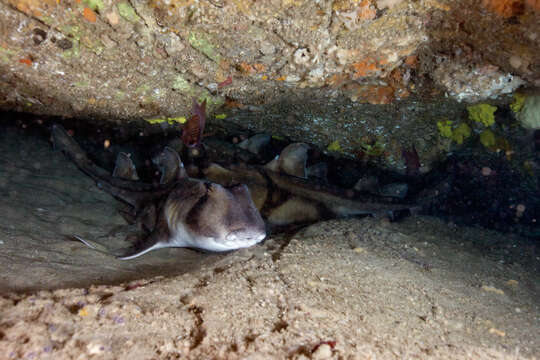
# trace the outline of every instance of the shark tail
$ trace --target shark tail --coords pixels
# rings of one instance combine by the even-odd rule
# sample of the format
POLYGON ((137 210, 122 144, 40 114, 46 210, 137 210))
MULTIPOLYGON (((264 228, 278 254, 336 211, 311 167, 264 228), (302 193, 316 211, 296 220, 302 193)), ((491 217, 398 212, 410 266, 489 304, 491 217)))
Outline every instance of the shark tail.
POLYGON ((90 240, 87 240, 78 235, 74 234, 73 233, 72 237, 77 240, 81 242, 88 247, 98 252, 108 255, 113 256, 117 256, 112 252, 107 249, 107 248, 100 244, 90 240))
POLYGON ((110 251, 104 246, 96 242, 89 240, 85 239, 79 235, 73 234, 73 238, 81 242, 88 247, 96 251, 106 255, 115 257, 116 259, 123 260, 130 260, 140 256, 148 252, 164 247, 161 243, 151 241, 145 244, 139 248, 135 247, 132 247, 124 249, 119 249, 115 251, 110 251))
POLYGON ((84 151, 80 146, 67 132, 61 125, 55 124, 52 127, 52 135, 54 148, 63 151, 77 166, 77 167, 95 180, 106 179, 110 176, 107 171, 97 166, 89 159, 84 151))
POLYGON ((95 180, 98 187, 112 195, 133 206, 138 210, 144 202, 158 199, 169 192, 174 184, 170 184, 157 189, 153 184, 147 184, 136 181, 114 177, 106 170, 96 165, 93 161, 89 159, 84 151, 80 146, 59 123, 52 126, 52 136, 55 149, 63 151, 75 164, 79 169, 95 180))

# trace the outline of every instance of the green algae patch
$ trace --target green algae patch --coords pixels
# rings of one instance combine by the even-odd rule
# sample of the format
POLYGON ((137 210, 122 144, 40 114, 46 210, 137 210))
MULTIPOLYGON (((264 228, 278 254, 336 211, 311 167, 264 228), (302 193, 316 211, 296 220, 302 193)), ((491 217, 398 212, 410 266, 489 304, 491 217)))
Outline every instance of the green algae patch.
POLYGON ((437 122, 437 127, 439 131, 440 135, 446 138, 451 138, 452 136, 452 126, 453 122, 449 120, 442 120, 437 122))
POLYGON ((100 11, 104 8, 104 4, 102 0, 83 0, 83 3, 87 5, 88 7, 94 11, 100 11))
POLYGON ((479 137, 481 144, 487 148, 494 146, 496 143, 495 137, 494 133, 491 130, 487 129, 480 133, 479 137))
POLYGON ((214 62, 219 63, 221 58, 219 54, 216 50, 215 47, 209 39, 208 35, 203 33, 195 32, 191 32, 188 37, 188 40, 191 46, 203 54, 214 62))
POLYGON ((460 126, 454 127, 453 122, 449 120, 442 120, 437 122, 437 127, 441 136, 450 139, 460 145, 464 142, 464 140, 470 137, 472 133, 472 131, 468 124, 464 122, 459 125, 460 126))
POLYGON ((487 104, 478 104, 476 105, 468 106, 467 109, 469 116, 469 120, 480 123, 487 127, 494 123, 494 113, 497 109, 497 107, 487 104))
POLYGON ((372 144, 366 143, 361 143, 360 146, 365 155, 376 157, 383 155, 386 147, 386 144, 381 141, 378 139, 373 143, 372 144))
POLYGON ((73 38, 69 40, 75 40, 79 41, 81 37, 82 33, 82 32, 81 28, 77 25, 68 25, 64 26, 60 29, 63 34, 67 37, 73 38))
POLYGON ((117 101, 121 101, 125 99, 126 95, 126 93, 122 91, 118 90, 119 91, 116 91, 114 96, 117 101))
POLYGON ((199 104, 201 104, 206 101, 206 110, 207 114, 211 113, 219 107, 225 103, 225 99, 220 96, 213 96, 210 92, 205 89, 197 89, 199 90, 193 89, 192 94, 198 93, 197 99, 196 99, 199 104))
POLYGON ((80 54, 80 47, 81 45, 89 49, 97 55, 100 55, 104 50, 104 46, 101 40, 93 38, 93 37, 89 32, 85 32, 85 28, 78 25, 67 25, 60 28, 61 32, 65 35, 66 39, 71 42, 71 47, 63 51, 64 58, 74 57, 78 57, 80 54))
POLYGON ((224 98, 219 96, 212 96, 208 91, 204 90, 197 100, 198 100, 199 104, 202 104, 205 100, 206 102, 207 108, 207 112, 211 112, 214 107, 214 109, 224 104, 225 102, 224 98))
POLYGON ((341 152, 342 150, 341 146, 340 145, 338 140, 336 140, 334 141, 328 145, 327 149, 328 151, 337 152, 341 152))
POLYGON ((0 47, 0 58, 2 61, 3 62, 8 63, 13 60, 12 59, 10 59, 16 55, 20 52, 12 49, 8 49, 1 46, 0 47))
POLYGON ((124 18, 126 20, 132 23, 136 23, 141 21, 141 19, 136 13, 132 6, 127 2, 122 2, 116 5, 120 16, 124 18))
POLYGON ((178 117, 174 117, 160 118, 146 119, 144 120, 150 124, 158 124, 166 122, 170 125, 172 125, 175 123, 183 124, 187 121, 185 117, 182 116, 178 117))
POLYGON ((471 128, 465 123, 461 123, 457 128, 452 131, 452 135, 451 136, 452 140, 456 142, 458 144, 462 144, 464 140, 471 136, 471 128))
POLYGON ((510 105, 511 110, 515 113, 519 113, 523 107, 524 103, 525 103, 526 95, 519 93, 515 93, 513 96, 514 100, 510 105))
POLYGON ((194 89, 192 85, 180 75, 178 75, 174 80, 172 87, 175 91, 176 90, 186 93, 193 94, 195 89, 194 89))
POLYGON ((73 83, 73 87, 74 86, 77 88, 85 88, 89 86, 90 85, 88 81, 84 80, 80 80, 82 81, 77 81, 73 83))
POLYGON ((171 124, 175 122, 178 123, 183 124, 187 121, 185 117, 184 116, 180 116, 178 117, 171 117, 167 118, 167 122, 168 120, 169 124, 171 124))
POLYGON ((78 58, 80 55, 80 48, 79 41, 77 40, 73 40, 72 42, 72 46, 70 49, 62 51, 62 57, 67 60, 67 59, 74 58, 78 58))
POLYGON ((145 93, 149 91, 150 90, 150 86, 145 84, 144 84, 140 86, 136 89, 136 93, 145 93))
POLYGON ((61 32, 71 41, 71 48, 67 49, 62 52, 62 56, 66 59, 74 58, 78 58, 80 54, 80 42, 82 31, 80 27, 76 25, 71 26, 70 25, 60 28, 61 32))
POLYGON ((190 83, 180 75, 177 75, 174 80, 172 85, 172 89, 186 94, 197 98, 198 103, 200 104, 206 101, 207 108, 208 112, 211 112, 211 108, 214 108, 223 105, 225 101, 223 97, 217 96, 212 96, 207 90, 198 88, 190 83))
POLYGON ((155 124, 163 123, 167 121, 167 119, 165 118, 154 118, 152 119, 145 119, 145 121, 152 125, 155 124))
POLYGON ((42 22, 49 26, 52 26, 54 23, 54 19, 52 17, 48 16, 41 16, 43 17, 39 18, 42 22))
POLYGON ((102 43, 99 39, 89 40, 87 38, 87 41, 84 41, 83 44, 85 46, 88 48, 97 55, 99 55, 104 51, 104 47, 102 43))

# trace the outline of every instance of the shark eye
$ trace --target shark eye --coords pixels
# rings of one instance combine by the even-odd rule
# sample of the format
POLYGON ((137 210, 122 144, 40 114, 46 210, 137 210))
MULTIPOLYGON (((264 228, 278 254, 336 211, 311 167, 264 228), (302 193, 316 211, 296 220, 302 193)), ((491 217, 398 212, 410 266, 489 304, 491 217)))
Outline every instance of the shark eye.
POLYGON ((214 183, 206 182, 204 184, 206 192, 205 197, 211 199, 215 199, 215 192, 219 191, 219 185, 214 183))
POLYGON ((207 182, 209 183, 205 183, 205 185, 208 193, 209 192, 219 191, 223 189, 223 188, 224 187, 219 184, 215 183, 211 183, 207 182))
POLYGON ((247 186, 244 184, 236 184, 226 188, 234 194, 245 193, 247 189, 247 186))

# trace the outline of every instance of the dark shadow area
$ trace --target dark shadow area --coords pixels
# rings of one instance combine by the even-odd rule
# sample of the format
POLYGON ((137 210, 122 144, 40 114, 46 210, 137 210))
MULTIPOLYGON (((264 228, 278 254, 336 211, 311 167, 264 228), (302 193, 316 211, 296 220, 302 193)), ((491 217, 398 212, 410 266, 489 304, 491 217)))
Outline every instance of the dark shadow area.
MULTIPOLYGON (((76 234, 100 243, 112 250, 129 246, 123 239, 137 230, 125 222, 117 211, 122 208, 120 203, 96 187, 94 182, 80 171, 60 152, 55 152, 48 139, 46 123, 42 126, 34 116, 30 122, 28 117, 4 113, 0 142, 1 151, 0 160, 0 256, 3 270, 0 276, 0 292, 4 293, 9 291, 22 292, 69 287, 88 287, 93 284, 116 284, 136 279, 176 275, 197 269, 222 257, 217 254, 209 254, 187 249, 165 249, 131 261, 122 261, 89 249, 70 236, 76 234)), ((81 133, 87 129, 80 128, 81 133)))
MULTIPOLYGON (((123 206, 110 196, 98 189, 93 181, 77 169, 62 153, 53 150, 50 140, 50 127, 53 122, 62 123, 99 166, 112 172, 116 155, 121 151, 130 153, 142 180, 151 183, 159 182, 160 173, 150 159, 166 146, 176 146, 186 166, 197 175, 202 176, 196 169, 211 161, 226 165, 241 163, 258 166, 267 163, 288 144, 284 139, 274 138, 257 155, 237 148, 236 143, 255 134, 243 129, 214 127, 197 153, 179 144, 180 128, 164 128, 162 134, 148 135, 144 128, 110 125, 98 128, 91 126, 89 122, 48 118, 16 113, 4 113, 0 136, 0 195, 2 199, 0 207, 0 253, 4 269, 0 277, 0 292, 21 292, 64 287, 87 287, 92 284, 113 284, 161 275, 169 276, 196 270, 202 265, 209 264, 225 256, 217 254, 207 254, 187 249, 165 249, 153 252, 131 261, 121 261, 87 248, 70 237, 75 234, 100 243, 111 250, 126 247, 125 237, 137 231, 136 227, 128 225, 118 213, 123 206)), ((311 146, 307 166, 323 163, 327 165, 327 178, 318 180, 322 184, 349 192, 352 199, 363 196, 375 196, 369 187, 354 188, 359 179, 375 179, 378 198, 382 188, 396 184, 406 186, 402 198, 386 196, 386 200, 414 205, 421 214, 438 216, 446 221, 462 225, 479 226, 519 236, 520 244, 511 244, 519 237, 511 236, 506 244, 478 244, 478 248, 510 248, 517 245, 529 248, 531 253, 538 253, 540 201, 537 172, 525 174, 516 170, 503 154, 490 154, 474 147, 451 156, 427 174, 419 174, 414 165, 414 153, 404 154, 412 164, 405 175, 379 169, 373 162, 331 157, 311 146)), ((291 226, 278 230, 293 234, 299 226, 291 226)), ((395 214, 395 221, 411 215, 406 211, 395 214)), ((531 145, 538 158, 540 147, 533 141, 531 145)))

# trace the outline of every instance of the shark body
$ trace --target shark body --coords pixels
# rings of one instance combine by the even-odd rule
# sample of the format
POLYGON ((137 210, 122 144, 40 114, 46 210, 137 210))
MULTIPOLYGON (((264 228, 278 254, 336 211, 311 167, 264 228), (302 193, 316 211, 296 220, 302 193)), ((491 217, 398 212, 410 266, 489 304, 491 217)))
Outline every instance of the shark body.
MULTIPOLYGON (((223 166, 216 163, 211 163, 202 169, 205 178, 223 185, 228 186, 241 182, 247 185, 255 204, 270 226, 281 226, 293 224, 305 224, 325 219, 364 215, 369 215, 377 217, 393 217, 395 212, 407 210, 412 211, 418 210, 416 205, 397 203, 392 199, 381 196, 364 194, 359 196, 348 190, 333 186, 315 176, 308 176, 314 170, 306 167, 308 145, 303 143, 293 143, 283 149, 280 155, 264 166, 233 165, 223 166)), ((315 164, 317 174, 324 172, 323 164, 315 164)))
MULTIPOLYGON (((156 249, 167 247, 187 247, 213 251, 227 251, 251 246, 263 240, 266 235, 266 227, 261 214, 270 228, 296 224, 306 224, 325 219, 364 215, 393 217, 395 211, 416 210, 416 205, 396 203, 380 196, 352 196, 350 191, 329 185, 323 178, 327 168, 321 163, 306 169, 309 145, 302 143, 293 143, 283 149, 281 154, 264 166, 237 164, 222 166, 215 162, 207 162, 197 171, 204 179, 189 177, 178 152, 168 147, 151 160, 160 169, 161 177, 159 185, 140 182, 136 170, 129 154, 119 153, 113 175, 93 163, 75 141, 60 125, 54 125, 52 131, 55 146, 59 148, 84 172, 94 179, 99 187, 131 206, 131 210, 122 214, 131 222, 137 223, 147 234, 136 246, 116 255, 121 259, 131 259, 156 249)), ((78 236, 73 236, 87 245, 99 250, 95 244, 78 236)))
MULTIPOLYGON (((114 173, 121 174, 125 177, 114 177, 91 161, 71 136, 59 125, 53 125, 52 134, 54 145, 61 150, 85 173, 94 179, 99 187, 115 197, 131 206, 131 211, 126 214, 139 224, 148 233, 138 244, 115 255, 120 259, 126 260, 134 258, 156 249, 168 247, 187 247, 211 251, 227 251, 251 246, 263 240, 266 235, 265 224, 253 202, 246 184, 237 184, 227 187, 216 183, 188 177, 177 153, 176 170, 171 170, 169 164, 162 174, 169 181, 157 186, 132 180, 136 177, 133 165, 125 155, 119 155, 114 173)), ((87 245, 97 249, 93 242, 74 236, 87 245)), ((155 161, 160 163, 160 158, 155 161)))

